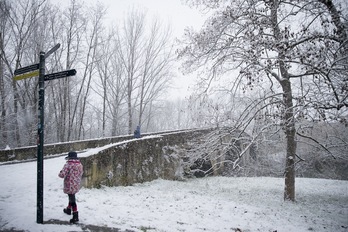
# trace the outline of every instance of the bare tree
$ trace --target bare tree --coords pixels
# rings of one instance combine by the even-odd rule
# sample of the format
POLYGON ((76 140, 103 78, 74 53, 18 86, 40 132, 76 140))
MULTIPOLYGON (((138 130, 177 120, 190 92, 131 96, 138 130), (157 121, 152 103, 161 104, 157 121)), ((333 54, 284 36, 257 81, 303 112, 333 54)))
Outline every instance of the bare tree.
POLYGON ((107 132, 106 129, 111 128, 109 132, 113 136, 117 134, 117 131, 121 132, 119 127, 121 119, 122 106, 125 100, 125 85, 124 68, 121 62, 117 52, 115 35, 119 33, 116 28, 112 28, 106 36, 102 37, 102 41, 97 55, 98 57, 97 67, 100 80, 100 82, 95 82, 97 86, 93 89, 95 93, 100 96, 102 103, 102 136, 106 136, 107 132), (108 125, 111 124, 111 127, 108 125))
MULTIPOLYGON (((68 10, 63 13, 63 17, 64 21, 63 27, 64 37, 60 37, 64 44, 62 50, 66 52, 65 65, 61 65, 66 69, 70 69, 77 65, 80 52, 82 47, 82 43, 83 35, 86 30, 87 20, 85 16, 84 7, 83 9, 82 4, 75 0, 73 0, 68 8, 68 10)), ((57 130, 59 141, 69 141, 71 137, 74 119, 73 109, 74 101, 72 92, 74 83, 76 83, 69 78, 65 78, 56 83, 58 84, 59 94, 56 95, 57 103, 58 104, 54 104, 58 106, 55 110, 56 119, 58 126, 57 130)), ((53 26, 57 26, 55 23, 53 26)))
POLYGON ((136 88, 136 83, 140 75, 141 61, 141 56, 143 53, 143 43, 142 38, 144 34, 145 26, 145 15, 133 9, 128 15, 125 21, 123 26, 121 35, 117 38, 117 46, 119 55, 126 73, 127 87, 127 100, 128 122, 128 134, 132 133, 133 125, 133 94, 136 88))
MULTIPOLYGON (((123 66, 122 59, 119 55, 118 48, 114 47, 115 52, 112 58, 111 70, 112 75, 107 80, 107 86, 109 86, 108 93, 107 104, 108 112, 109 112, 107 117, 111 120, 111 135, 116 135, 121 133, 125 133, 123 124, 126 125, 124 118, 128 115, 124 109, 124 105, 126 104, 127 88, 127 80, 125 75, 125 67, 123 66)), ((117 38, 113 38, 112 42, 114 46, 118 46, 117 38)))
MULTIPOLYGON (((225 1, 218 3, 214 1, 198 1, 192 0, 193 4, 202 5, 215 10, 215 14, 207 21, 201 32, 186 31, 187 45, 179 51, 179 57, 184 57, 186 70, 205 70, 209 78, 208 83, 220 75, 236 68, 240 73, 233 78, 232 86, 240 86, 244 84, 245 89, 255 88, 265 81, 269 82, 269 89, 276 94, 281 94, 281 104, 280 125, 285 133, 286 143, 285 187, 284 199, 295 201, 295 164, 297 143, 296 142, 296 116, 301 105, 295 105, 293 101, 298 100, 304 108, 309 109, 312 100, 307 93, 317 90, 315 94, 321 96, 321 91, 325 92, 326 100, 335 99, 339 105, 346 106, 347 97, 346 80, 339 79, 343 72, 347 72, 340 61, 347 65, 347 59, 343 57, 337 59, 335 55, 345 41, 340 33, 336 33, 340 29, 347 31, 344 23, 334 23, 343 19, 338 11, 334 11, 334 5, 332 1, 282 1, 275 0, 269 1, 258 0, 254 1, 234 1, 232 5, 225 1), (305 80, 306 88, 302 91, 294 91, 294 85, 301 84, 301 80, 305 80), (339 89, 343 91, 337 99, 337 91, 328 91, 320 83, 328 83, 330 89, 339 89), (341 81, 333 82, 333 76, 341 81), (302 104, 305 100, 308 104, 302 104)), ((343 107, 335 107, 340 110, 343 107)))
POLYGON ((5 78, 5 66, 7 65, 9 67, 8 63, 4 63, 8 61, 7 60, 5 56, 5 41, 6 39, 5 34, 9 27, 9 5, 6 1, 2 0, 1 2, 0 0, 0 106, 1 110, 0 125, 0 135, 1 141, 0 146, 4 146, 8 144, 7 138, 8 138, 7 132, 6 121, 7 110, 5 109, 7 108, 5 104, 6 100, 6 96, 9 94, 4 90, 6 89, 5 84, 7 82, 5 78))
POLYGON ((144 111, 159 95, 165 91, 172 76, 170 71, 172 59, 171 58, 171 50, 169 38, 170 38, 170 29, 162 27, 158 20, 155 20, 151 25, 151 29, 148 38, 143 38, 147 41, 144 46, 143 64, 141 69, 139 101, 139 109, 138 126, 143 124, 144 111))
POLYGON ((145 111, 148 115, 152 114, 149 111, 154 100, 158 98, 160 94, 164 92, 168 85, 172 74, 170 73, 172 59, 171 52, 170 29, 160 24, 158 20, 154 20, 150 25, 146 24, 146 19, 145 14, 133 9, 129 14, 117 39, 117 46, 120 59, 124 68, 127 82, 127 99, 128 121, 128 133, 132 132, 134 121, 136 120, 138 125, 142 125, 144 121, 149 121, 145 117, 145 111), (146 33, 146 29, 149 29, 149 33, 146 33))
POLYGON ((107 38, 103 39, 101 40, 103 40, 100 46, 99 54, 97 54, 98 58, 97 67, 100 80, 100 84, 97 83, 97 85, 100 85, 101 92, 97 90, 95 91, 102 99, 102 136, 105 137, 106 133, 106 114, 107 110, 108 94, 107 95, 109 86, 108 83, 108 79, 111 78, 112 74, 110 68, 111 70, 111 65, 112 57, 115 52, 115 50, 111 48, 111 42, 112 34, 109 34, 107 38))
POLYGON ((99 45, 99 35, 103 29, 102 26, 102 20, 105 13, 105 7, 101 5, 97 5, 96 7, 91 9, 90 13, 91 17, 91 27, 90 32, 86 34, 87 40, 88 51, 87 52, 87 57, 84 65, 85 65, 82 82, 77 96, 77 100, 74 109, 72 117, 72 122, 77 115, 77 107, 80 106, 80 113, 77 121, 77 139, 81 139, 81 133, 83 132, 83 128, 85 112, 86 108, 87 100, 89 96, 89 90, 90 92, 92 78, 95 71, 96 67, 97 50, 99 45), (78 101, 81 96, 81 103, 78 101))

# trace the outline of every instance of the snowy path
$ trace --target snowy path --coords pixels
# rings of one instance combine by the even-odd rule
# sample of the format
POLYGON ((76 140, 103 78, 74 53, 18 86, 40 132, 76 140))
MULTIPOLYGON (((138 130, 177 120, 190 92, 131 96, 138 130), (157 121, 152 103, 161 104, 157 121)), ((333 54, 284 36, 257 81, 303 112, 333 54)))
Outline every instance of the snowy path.
MULTIPOLYGON (((160 180, 128 187, 106 187, 99 189, 82 189, 77 195, 81 223, 99 226, 118 228, 124 231, 127 229, 135 231, 184 231, 189 232, 210 231, 234 231, 237 227, 244 231, 275 231, 279 232, 298 231, 348 231, 348 181, 298 178, 296 183, 297 203, 283 202, 283 180, 276 178, 242 178, 212 177, 203 179, 194 179, 183 182, 160 180)), ((0 230, 14 228, 18 230, 37 231, 82 231, 81 227, 74 225, 62 225, 36 224, 36 162, 30 162, 17 164, 0 166, 1 185, 0 198, 0 230)), ((62 180, 56 176, 66 160, 62 157, 44 160, 44 222, 53 219, 67 221, 70 217, 63 214, 62 209, 67 205, 67 197, 62 191, 62 180)))

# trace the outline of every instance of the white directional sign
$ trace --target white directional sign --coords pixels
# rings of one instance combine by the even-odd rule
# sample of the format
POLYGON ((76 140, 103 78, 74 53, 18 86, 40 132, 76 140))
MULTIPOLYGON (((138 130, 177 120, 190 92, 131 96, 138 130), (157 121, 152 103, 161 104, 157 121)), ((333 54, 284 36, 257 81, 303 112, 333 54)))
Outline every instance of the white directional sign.
POLYGON ((56 79, 63 78, 70 76, 76 75, 76 70, 74 69, 70 69, 72 70, 68 70, 56 73, 49 74, 45 75, 44 80, 47 81, 56 79))

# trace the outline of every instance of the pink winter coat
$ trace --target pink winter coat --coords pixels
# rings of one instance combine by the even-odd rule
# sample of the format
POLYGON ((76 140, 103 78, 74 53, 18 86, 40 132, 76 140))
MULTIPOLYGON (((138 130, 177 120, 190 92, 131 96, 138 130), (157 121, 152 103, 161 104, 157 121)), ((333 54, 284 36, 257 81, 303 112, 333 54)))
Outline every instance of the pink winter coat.
POLYGON ((69 194, 74 194, 78 192, 80 188, 81 181, 83 172, 83 167, 79 160, 75 159, 71 159, 66 162, 66 163, 63 168, 60 172, 58 176, 62 178, 64 178, 64 190, 63 188, 64 193, 69 194))

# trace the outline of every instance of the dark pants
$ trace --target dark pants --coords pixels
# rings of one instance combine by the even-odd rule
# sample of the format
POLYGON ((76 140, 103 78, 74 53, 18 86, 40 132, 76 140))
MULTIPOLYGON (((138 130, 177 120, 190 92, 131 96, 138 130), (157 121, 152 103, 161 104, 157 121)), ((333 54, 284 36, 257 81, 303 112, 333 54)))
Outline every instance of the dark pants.
POLYGON ((76 201, 75 194, 68 194, 69 199, 69 203, 68 208, 72 208, 72 211, 75 212, 77 211, 77 206, 76 201))

